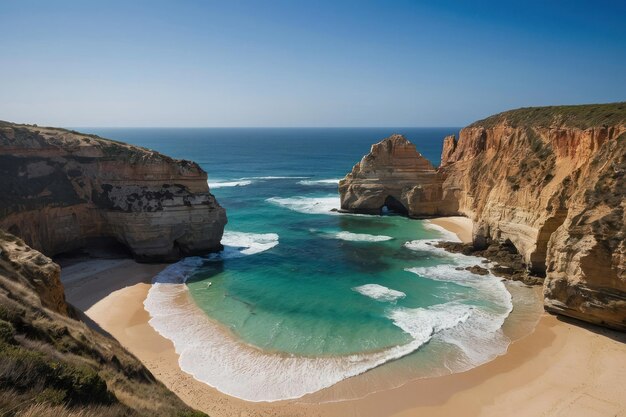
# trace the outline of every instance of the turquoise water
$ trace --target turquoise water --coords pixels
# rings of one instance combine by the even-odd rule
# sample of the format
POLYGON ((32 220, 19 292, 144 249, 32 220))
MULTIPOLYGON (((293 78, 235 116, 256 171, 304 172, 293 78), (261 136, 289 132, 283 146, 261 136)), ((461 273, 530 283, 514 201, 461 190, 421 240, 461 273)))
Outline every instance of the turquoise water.
POLYGON ((390 362, 401 364, 408 377, 467 369, 503 353, 510 340, 500 331, 512 308, 510 293, 497 278, 476 276, 462 269, 482 260, 448 254, 432 246, 433 240, 456 238, 429 223, 396 216, 356 216, 329 211, 339 206, 337 183, 368 150, 371 144, 395 132, 404 133, 426 157, 437 165, 442 138, 457 129, 89 129, 95 133, 158 150, 171 156, 196 160, 209 174, 209 183, 219 202, 226 208, 229 220, 223 241, 225 252, 204 258, 196 258, 167 269, 151 292, 146 305, 156 329, 174 341, 184 370, 228 394, 255 401, 300 397, 390 362), (180 307, 182 293, 190 294, 194 306, 180 307), (201 309, 205 320, 192 312, 201 309))
POLYGON ((425 307, 460 298, 470 298, 471 289, 454 283, 422 279, 403 269, 417 265, 433 265, 439 262, 438 258, 404 248, 403 243, 418 238, 436 237, 437 233, 425 230, 419 222, 412 222, 400 217, 375 218, 302 214, 285 208, 271 206, 258 215, 267 214, 266 230, 279 233, 279 246, 262 254, 208 264, 188 282, 190 292, 200 307, 212 317, 227 325, 243 340, 264 349, 304 355, 329 355, 374 351, 409 342, 412 338, 388 318, 389 308, 403 307, 410 308, 425 307), (391 302, 383 302, 360 294, 354 288, 374 283, 405 293, 404 297, 391 302), (394 239, 380 242, 345 241, 335 237, 341 230, 359 234, 384 235, 394 239), (207 290, 207 280, 213 284, 207 290))

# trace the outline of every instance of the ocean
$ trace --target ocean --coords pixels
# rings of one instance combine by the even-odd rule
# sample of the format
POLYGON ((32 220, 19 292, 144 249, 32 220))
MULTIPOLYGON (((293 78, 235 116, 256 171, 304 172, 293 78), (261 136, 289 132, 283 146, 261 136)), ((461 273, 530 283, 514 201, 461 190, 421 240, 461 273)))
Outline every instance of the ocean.
POLYGON ((458 128, 221 129, 82 128, 87 132, 153 149, 173 157, 194 160, 206 170, 211 191, 227 211, 228 220, 221 253, 187 259, 169 267, 158 276, 145 303, 154 329, 174 342, 182 369, 221 391, 249 401, 272 401, 303 397, 359 375, 363 382, 358 389, 329 395, 330 400, 358 396, 412 379, 463 371, 490 360, 505 352, 511 340, 507 328, 518 322, 528 326, 539 314, 536 292, 516 283, 506 283, 494 276, 476 276, 463 268, 483 260, 446 252, 433 246, 438 239, 457 240, 456 236, 428 222, 393 215, 377 216, 342 214, 330 210, 340 206, 336 183, 367 153, 372 144, 393 133, 404 134, 428 160, 438 165, 443 137, 458 132, 458 128))

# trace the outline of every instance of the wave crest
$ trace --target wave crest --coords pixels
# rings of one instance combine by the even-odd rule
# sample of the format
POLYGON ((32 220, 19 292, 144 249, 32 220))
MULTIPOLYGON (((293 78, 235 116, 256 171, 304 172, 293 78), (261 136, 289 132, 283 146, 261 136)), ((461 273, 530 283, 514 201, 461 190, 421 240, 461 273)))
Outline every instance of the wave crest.
POLYGON ((224 181, 210 182, 208 183, 209 187, 214 189, 218 188, 231 187, 239 187, 246 186, 252 184, 252 180, 237 180, 233 181, 224 181))
POLYGON ((331 179, 309 180, 302 180, 297 183, 301 185, 316 186, 334 186, 338 185, 338 184, 341 179, 335 178, 336 179, 331 179))
POLYGON ((337 239, 349 241, 364 242, 378 242, 392 240, 393 237, 382 235, 360 234, 344 231, 333 234, 337 239))
POLYGON ((384 301, 393 302, 401 298, 407 297, 405 296, 407 295, 403 292, 391 289, 387 287, 377 284, 365 284, 365 285, 354 287, 353 290, 361 294, 376 300, 380 301, 384 301))
POLYGON ((265 200, 271 203, 277 205, 287 208, 291 210, 306 214, 337 214, 337 212, 332 210, 340 208, 340 201, 339 197, 294 197, 288 198, 276 197, 272 197, 265 200))

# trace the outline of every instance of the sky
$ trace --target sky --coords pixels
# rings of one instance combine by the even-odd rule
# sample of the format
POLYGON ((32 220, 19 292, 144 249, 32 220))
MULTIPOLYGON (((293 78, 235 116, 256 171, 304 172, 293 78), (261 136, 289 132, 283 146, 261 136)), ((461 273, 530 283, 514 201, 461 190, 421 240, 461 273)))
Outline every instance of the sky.
POLYGON ((460 126, 508 109, 530 106, 626 101, 626 1, 389 1, 288 1, 178 1, 0 0, 0 120, 56 126, 113 127, 350 127, 460 126))

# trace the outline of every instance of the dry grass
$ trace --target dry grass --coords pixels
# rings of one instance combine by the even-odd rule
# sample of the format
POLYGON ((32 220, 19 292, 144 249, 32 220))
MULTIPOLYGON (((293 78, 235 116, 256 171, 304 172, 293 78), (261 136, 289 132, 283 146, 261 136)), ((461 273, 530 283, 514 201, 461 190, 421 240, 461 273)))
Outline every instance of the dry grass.
POLYGON ((76 409, 69 408, 65 406, 53 406, 43 403, 37 403, 29 406, 15 414, 15 417, 118 417, 131 416, 128 409, 126 409, 118 405, 108 406, 99 406, 76 409))
POLYGON ((617 103, 538 107, 522 108, 503 112, 473 123, 468 127, 483 127, 487 128, 506 123, 513 127, 550 127, 555 126, 585 129, 593 127, 622 125, 626 124, 626 102, 617 103))
POLYGON ((0 230, 0 417, 33 416, 43 417, 86 416, 111 416, 198 417, 207 415, 193 411, 163 385, 132 355, 125 350, 118 342, 89 328, 85 324, 43 306, 36 285, 32 284, 49 265, 42 265, 42 269, 23 268, 11 258, 11 245, 15 245, 15 240, 4 240, 7 234, 0 230))

